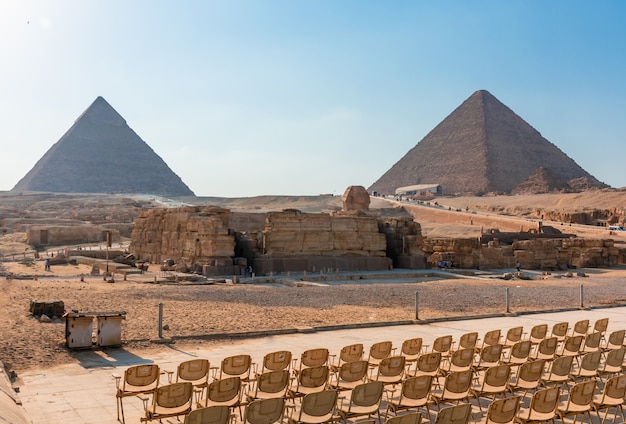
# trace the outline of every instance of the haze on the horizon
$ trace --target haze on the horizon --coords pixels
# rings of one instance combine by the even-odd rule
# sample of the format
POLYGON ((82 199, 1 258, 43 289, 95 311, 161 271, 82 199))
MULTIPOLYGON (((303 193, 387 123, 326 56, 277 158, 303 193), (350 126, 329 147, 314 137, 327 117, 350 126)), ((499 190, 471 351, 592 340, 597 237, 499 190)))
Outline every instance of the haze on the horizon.
POLYGON ((626 130, 626 29, 626 4, 622 1, 461 1, 429 2, 238 0, 168 2, 162 1, 0 0, 0 138, 1 142, 0 191, 10 190, 64 133, 97 96, 103 96, 126 120, 131 127, 198 196, 240 197, 267 194, 299 195, 343 192, 348 185, 369 186, 472 93, 485 88, 598 179, 616 188, 626 185, 623 152, 626 130))

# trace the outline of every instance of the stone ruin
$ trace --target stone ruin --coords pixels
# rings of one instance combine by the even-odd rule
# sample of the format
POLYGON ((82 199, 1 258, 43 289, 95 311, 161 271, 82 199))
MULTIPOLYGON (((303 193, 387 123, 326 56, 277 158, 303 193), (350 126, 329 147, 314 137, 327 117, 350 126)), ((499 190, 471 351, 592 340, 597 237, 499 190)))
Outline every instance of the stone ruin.
POLYGON ((368 211, 370 203, 370 198, 369 194, 366 189, 362 186, 349 186, 345 191, 342 198, 343 211, 368 211))
POLYGON ((248 266, 252 266, 255 273, 259 275, 283 272, 298 272, 387 270, 399 265, 403 267, 424 268, 425 262, 421 248, 422 238, 420 225, 409 218, 378 218, 363 211, 342 211, 334 213, 305 213, 293 209, 280 212, 258 213, 239 213, 216 207, 187 207, 176 209, 161 209, 142 212, 135 222, 135 227, 131 235, 130 251, 137 259, 155 263, 169 262, 177 265, 174 269, 189 271, 205 275, 241 275, 248 266))

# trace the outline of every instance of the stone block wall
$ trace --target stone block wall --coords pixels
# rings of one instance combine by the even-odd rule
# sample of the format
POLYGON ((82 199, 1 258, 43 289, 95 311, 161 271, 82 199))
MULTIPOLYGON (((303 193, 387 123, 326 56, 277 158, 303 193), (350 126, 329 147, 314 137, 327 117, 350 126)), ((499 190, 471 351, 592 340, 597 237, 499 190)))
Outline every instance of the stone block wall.
POLYGON ((54 246, 58 246, 88 243, 96 243, 106 241, 106 231, 111 232, 112 242, 118 242, 120 239, 120 231, 114 228, 99 226, 78 224, 80 225, 39 225, 31 226, 26 230, 28 244, 35 247, 54 246))

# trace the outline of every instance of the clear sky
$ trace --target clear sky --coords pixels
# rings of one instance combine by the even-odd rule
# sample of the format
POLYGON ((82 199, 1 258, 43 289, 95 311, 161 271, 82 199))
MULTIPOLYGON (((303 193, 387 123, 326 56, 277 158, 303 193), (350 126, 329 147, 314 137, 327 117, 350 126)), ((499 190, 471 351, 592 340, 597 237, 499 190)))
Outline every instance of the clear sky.
POLYGON ((276 194, 292 195, 341 194, 348 185, 369 186, 477 89, 487 89, 592 175, 614 187, 626 186, 626 1, 529 0, 509 1, 229 0, 175 1, 143 0, 0 0, 0 190, 10 190, 66 131, 98 95, 104 97, 126 120, 128 124, 197 195, 231 197, 276 194))

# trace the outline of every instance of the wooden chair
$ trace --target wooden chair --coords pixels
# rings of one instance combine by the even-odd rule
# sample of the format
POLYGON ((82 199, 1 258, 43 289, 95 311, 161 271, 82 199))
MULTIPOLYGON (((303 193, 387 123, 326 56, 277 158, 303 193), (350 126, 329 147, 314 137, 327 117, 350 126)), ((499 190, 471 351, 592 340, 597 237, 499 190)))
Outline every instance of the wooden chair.
POLYGON ((362 360, 363 356, 363 344, 359 343, 348 345, 343 347, 340 352, 339 357, 336 363, 332 364, 331 368, 336 371, 342 365, 346 363, 362 360))
POLYGON ((530 340, 533 345, 540 343, 541 341, 547 337, 548 328, 548 324, 540 324, 532 327, 529 336, 528 340, 530 340))
POLYGON ((558 345, 558 339, 555 337, 550 337, 541 340, 536 346, 535 351, 530 354, 529 358, 534 359, 542 359, 547 361, 551 361, 554 359, 558 345))
POLYGON ((248 400, 250 401, 256 399, 268 399, 280 397, 285 398, 290 386, 290 372, 286 369, 278 371, 270 371, 258 375, 252 388, 248 393, 248 400))
POLYGON ((299 367, 296 372, 296 373, 306 368, 310 368, 328 365, 329 359, 329 350, 326 348, 316 348, 314 349, 310 349, 305 351, 301 354, 299 367))
POLYGON ((583 355, 579 366, 576 366, 570 374, 571 377, 574 381, 582 379, 588 379, 593 378, 595 379, 598 375, 598 369, 600 365, 601 356, 601 352, 597 351, 595 352, 591 352, 583 355))
POLYGON ((416 368, 413 374, 414 376, 425 375, 435 376, 438 374, 440 365, 441 363, 442 357, 440 352, 432 352, 421 355, 416 362, 416 368))
POLYGON ((496 329, 494 330, 488 331, 484 336, 482 340, 481 349, 487 346, 495 345, 498 344, 502 344, 500 343, 501 335, 501 331, 500 329, 496 329))
POLYGON ((597 320, 596 320, 592 329, 591 332, 601 332, 603 338, 608 328, 609 320, 609 318, 602 318, 597 320))
POLYGON ((389 357, 382 359, 375 370, 372 370, 372 375, 367 379, 371 381, 381 381, 386 385, 393 384, 397 384, 401 382, 403 378, 405 370, 405 356, 389 356, 389 357))
POLYGON ((592 407, 592 403, 596 387, 596 380, 592 380, 576 384, 570 389, 567 399, 559 404, 557 408, 557 413, 563 423, 565 417, 568 416, 574 415, 574 424, 578 415, 587 414, 589 419, 589 423, 593 423, 590 412, 592 407))
POLYGON ((617 349, 624 347, 624 339, 626 334, 626 330, 622 329, 623 330, 618 330, 611 332, 605 343, 601 344, 601 350, 605 351, 617 349))
POLYGON ((422 352, 423 340, 422 338, 411 338, 413 339, 408 339, 403 342, 401 348, 401 353, 406 359, 406 363, 415 362, 422 352))
POLYGON ((271 424, 279 422, 282 422, 285 406, 285 398, 269 398, 267 399, 258 399, 253 401, 246 405, 243 421, 243 424, 271 424))
POLYGON ((499 365, 502 358, 503 349, 503 345, 499 344, 493 345, 487 345, 480 349, 478 358, 478 362, 474 366, 475 371, 479 371, 495 366, 499 365))
POLYGON ((515 327, 508 329, 503 344, 505 348, 510 347, 519 342, 522 341, 523 331, 523 327, 519 326, 520 327, 515 327))
POLYGON ((584 319, 579 321, 575 323, 573 329, 572 327, 572 331, 571 336, 575 336, 579 335, 584 336, 588 333, 590 323, 588 319, 584 319))
POLYGON ((325 390, 327 388, 330 375, 330 369, 326 364, 321 366, 310 367, 301 369, 294 381, 294 386, 291 390, 291 397, 297 397, 304 396, 308 394, 325 390))
POLYGON ((532 347, 532 343, 528 340, 520 341, 515 343, 510 347, 510 351, 507 356, 506 352, 501 360, 501 363, 506 363, 512 365, 519 365, 523 364, 528 361, 531 351, 532 347))
POLYGON ((556 410, 558 405, 560 394, 559 386, 546 389, 534 392, 531 398, 530 404, 528 408, 520 407, 516 420, 521 423, 536 422, 545 422, 550 421, 554 423, 554 419, 556 416, 556 410))
POLYGON ((423 376, 411 377, 403 380, 401 387, 388 391, 386 397, 387 409, 385 414, 387 417, 390 410, 396 415, 398 411, 409 409, 416 409, 422 407, 426 407, 430 416, 429 404, 432 385, 432 377, 428 375, 421 375, 423 376))
POLYGON ((364 360, 359 360, 342 364, 336 373, 331 377, 329 386, 338 390, 351 390, 364 382, 367 376, 368 366, 368 362, 364 360))
POLYGON ((615 414, 613 422, 617 422, 617 416, 618 408, 621 412, 623 421, 625 421, 626 419, 622 405, 626 394, 626 375, 619 375, 608 380, 604 386, 602 393, 594 395, 592 402, 592 407, 600 420, 599 410, 606 409, 605 415, 602 419, 601 423, 604 424, 611 408, 615 407, 615 414))
POLYGON ((581 346, 583 341, 583 335, 577 335, 573 336, 566 337, 560 349, 557 349, 556 356, 571 356, 576 357, 579 355, 581 346))
POLYGON ((292 359, 292 353, 289 351, 283 350, 269 353, 264 356, 262 365, 261 374, 270 371, 276 371, 289 370, 291 365, 292 359))
POLYGON ((369 418, 373 414, 377 414, 380 423, 381 418, 379 409, 381 404, 384 387, 384 383, 377 381, 371 381, 357 386, 350 392, 350 400, 344 404, 342 399, 337 409, 337 413, 344 422, 350 418, 367 416, 369 418))
POLYGON ((556 338, 560 341, 559 342, 565 341, 564 340, 567 335, 569 327, 569 323, 567 322, 560 322, 555 324, 554 324, 551 331, 551 336, 558 337, 556 338))
POLYGON ((230 377, 239 377, 242 381, 246 382, 250 381, 250 378, 252 363, 250 355, 245 354, 241 354, 224 358, 221 363, 219 375, 219 379, 230 377))
POLYGON ((384 341, 373 344, 370 348, 369 353, 367 362, 368 362, 370 366, 376 366, 385 358, 390 357, 392 350, 392 341, 384 341))
POLYGON ((464 349, 456 350, 452 352, 448 360, 444 361, 441 365, 439 370, 442 375, 445 375, 453 372, 469 370, 472 368, 474 357, 474 348, 465 348, 464 349))
POLYGON ((209 384, 207 390, 207 397, 199 402, 197 406, 199 407, 226 406, 232 409, 238 408, 241 416, 242 381, 240 377, 230 377, 226 378, 214 380, 209 384))
POLYGON ((584 339, 580 352, 582 354, 592 352, 600 351, 600 347, 602 336, 601 332, 592 332, 594 333, 587 334, 584 339))
POLYGON ((600 378, 604 375, 608 375, 611 376, 620 373, 624 372, 623 363, 626 352, 626 348, 622 347, 617 349, 611 350, 606 353, 606 358, 602 365, 598 369, 598 373, 597 373, 600 378))
POLYGON ((117 418, 120 422, 120 410, 121 412, 121 422, 125 423, 123 407, 123 398, 136 395, 154 393, 159 384, 160 372, 158 365, 154 364, 144 364, 142 365, 132 366, 126 369, 123 376, 113 375, 116 383, 117 418))
POLYGON ((573 363, 573 356, 563 356, 555 359, 550 365, 548 370, 544 371, 541 378, 541 385, 545 386, 554 385, 566 387, 568 382, 571 380, 570 374, 573 363))
POLYGON ((229 424, 232 415, 229 406, 213 406, 193 410, 186 415, 184 420, 184 424, 229 424))
POLYGON ((435 421, 435 424, 465 424, 469 423, 472 409, 471 404, 467 403, 463 403, 452 406, 441 408, 437 414, 435 421))
POLYGON ((446 357, 450 355, 450 353, 452 346, 453 339, 451 335, 442 336, 438 337, 433 341, 432 352, 436 352, 441 353, 442 357, 446 357))
POLYGON ((431 392, 431 397, 438 406, 444 402, 457 402, 457 405, 462 400, 469 402, 470 389, 471 387, 473 374, 471 370, 465 370, 467 371, 453 372, 447 375, 441 389, 433 389, 431 392))
POLYGON ((293 406, 289 405, 287 409, 286 416, 288 423, 293 424, 299 423, 308 424, 319 424, 333 421, 337 405, 338 393, 336 390, 325 390, 307 394, 302 398, 302 402, 293 404, 293 406))
POLYGON ((509 386, 509 381, 511 373, 511 367, 507 364, 502 364, 487 369, 473 384, 470 389, 470 393, 476 398, 480 410, 482 411, 482 407, 480 403, 480 397, 487 396, 493 396, 493 400, 495 400, 498 394, 504 395, 509 386))
POLYGON ((194 359, 182 362, 177 366, 176 377, 172 380, 171 372, 168 376, 170 383, 175 382, 191 382, 195 389, 199 389, 201 398, 204 398, 204 392, 208 386, 209 375, 210 371, 210 362, 206 359, 194 359))
POLYGON ((486 419, 484 420, 484 424, 514 424, 520 407, 520 401, 521 397, 512 397, 495 400, 491 403, 488 409, 486 419))
POLYGON ((478 333, 476 332, 469 332, 471 333, 466 333, 461 336, 459 340, 458 348, 456 349, 475 349, 478 339, 478 333))
POLYGON ((540 360, 535 360, 524 363, 519 367, 515 376, 509 385, 509 389, 511 393, 514 393, 521 390, 524 392, 524 397, 529 390, 534 390, 539 386, 544 368, 545 361, 538 359, 540 360))
POLYGON ((165 418, 176 417, 187 415, 192 410, 193 396, 193 384, 189 382, 180 382, 158 387, 152 395, 152 402, 149 402, 150 398, 143 398, 145 414, 139 421, 146 422, 156 420, 160 421, 165 418))

